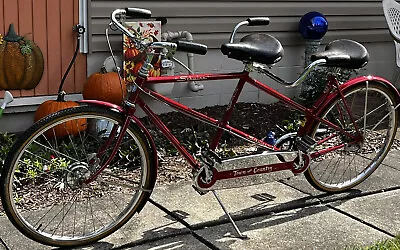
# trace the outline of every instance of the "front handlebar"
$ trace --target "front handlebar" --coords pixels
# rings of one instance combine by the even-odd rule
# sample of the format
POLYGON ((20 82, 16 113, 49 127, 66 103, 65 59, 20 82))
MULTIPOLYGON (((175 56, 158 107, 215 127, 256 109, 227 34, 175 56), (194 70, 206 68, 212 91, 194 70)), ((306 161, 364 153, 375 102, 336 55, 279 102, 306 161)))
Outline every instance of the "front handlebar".
POLYGON ((142 18, 147 19, 151 18, 152 14, 150 10, 138 8, 125 8, 125 12, 127 17, 134 18, 142 18))
POLYGON ((119 15, 126 15, 126 10, 124 9, 117 9, 113 11, 111 15, 111 20, 112 24, 113 24, 123 33, 127 36, 132 39, 134 39, 137 37, 134 35, 129 31, 117 20, 116 16, 119 15))
POLYGON ((149 10, 137 8, 126 8, 124 9, 117 9, 112 12, 111 17, 111 23, 119 30, 124 34, 131 39, 135 41, 135 43, 141 47, 149 47, 153 49, 162 49, 164 48, 173 53, 177 50, 190 53, 202 54, 203 55, 207 53, 207 46, 202 44, 198 44, 198 43, 178 41, 177 43, 169 42, 154 42, 150 44, 143 44, 135 30, 131 30, 135 33, 131 33, 127 28, 125 28, 119 20, 123 19, 125 15, 134 18, 145 18, 147 19, 151 17, 151 11, 149 10), (117 18, 118 14, 122 18, 117 18))

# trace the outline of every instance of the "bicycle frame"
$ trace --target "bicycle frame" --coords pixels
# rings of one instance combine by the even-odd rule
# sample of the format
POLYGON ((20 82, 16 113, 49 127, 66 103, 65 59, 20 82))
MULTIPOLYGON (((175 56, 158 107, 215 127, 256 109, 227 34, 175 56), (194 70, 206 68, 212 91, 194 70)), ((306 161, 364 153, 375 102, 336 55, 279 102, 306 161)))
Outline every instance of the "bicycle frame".
MULTIPOLYGON (((366 77, 359 77, 348 82, 340 85, 335 77, 331 76, 323 93, 311 108, 307 108, 259 81, 250 77, 247 71, 240 72, 221 74, 200 74, 171 76, 149 77, 145 79, 138 76, 136 80, 137 89, 130 95, 126 102, 126 109, 115 105, 97 101, 81 101, 84 102, 99 105, 106 105, 110 107, 126 114, 127 118, 121 132, 111 156, 98 172, 91 177, 87 182, 91 182, 109 163, 116 153, 117 149, 130 122, 136 123, 145 133, 149 137, 154 148, 154 142, 151 138, 150 134, 145 127, 135 115, 136 107, 136 103, 144 111, 149 118, 162 133, 168 139, 190 164, 195 169, 200 169, 201 165, 186 149, 145 102, 141 97, 140 94, 148 95, 162 102, 184 114, 192 117, 207 124, 217 127, 217 132, 213 137, 210 146, 211 151, 217 148, 224 131, 227 132, 272 151, 280 151, 277 148, 240 130, 229 125, 228 123, 245 83, 249 83, 260 90, 272 96, 285 103, 304 114, 307 122, 299 130, 296 136, 301 137, 308 134, 316 122, 320 122, 353 139, 355 143, 362 141, 362 136, 353 118, 351 118, 352 122, 358 131, 357 135, 353 135, 325 119, 319 117, 328 103, 339 95, 344 100, 342 91, 360 82, 367 81, 379 81, 383 82, 393 89, 395 88, 383 78, 370 76, 366 77), (223 116, 222 120, 217 120, 194 110, 184 105, 147 88, 146 85, 151 84, 160 84, 174 82, 201 81, 232 80, 230 79, 239 79, 229 104, 223 116)), ((297 169, 294 168, 294 161, 290 161, 277 164, 252 167, 247 169, 239 174, 234 170, 224 171, 220 173, 216 173, 217 179, 225 179, 278 171, 290 169, 294 173, 300 173, 308 167, 297 169)), ((337 149, 345 146, 340 145, 331 148, 316 152, 310 155, 309 160, 337 149)), ((351 115, 347 106, 344 108, 351 115)))

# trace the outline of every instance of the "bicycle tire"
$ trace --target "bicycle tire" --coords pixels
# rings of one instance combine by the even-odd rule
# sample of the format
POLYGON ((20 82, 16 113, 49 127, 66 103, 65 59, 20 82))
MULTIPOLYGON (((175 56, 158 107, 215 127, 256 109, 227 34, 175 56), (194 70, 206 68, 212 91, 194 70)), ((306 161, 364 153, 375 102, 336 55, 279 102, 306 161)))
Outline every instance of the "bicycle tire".
POLYGON ((81 106, 60 111, 40 120, 21 135, 10 151, 5 162, 0 181, 2 204, 9 219, 24 235, 43 244, 60 247, 75 247, 89 244, 108 236, 127 222, 135 213, 140 211, 147 201, 154 187, 156 176, 156 168, 149 142, 137 125, 132 122, 123 138, 117 154, 106 169, 100 173, 95 180, 89 183, 84 183, 108 158, 116 141, 111 128, 115 127, 118 135, 124 120, 123 115, 115 111, 93 106, 81 106), (67 130, 70 125, 76 124, 86 129, 78 129, 79 133, 60 138, 55 134, 62 126, 67 130), (108 138, 113 138, 101 157, 97 157, 108 138))
MULTIPOLYGON (((311 162, 309 167, 305 173, 305 177, 312 186, 319 190, 331 193, 342 192, 354 187, 359 184, 371 175, 378 167, 387 155, 394 140, 398 124, 398 109, 393 110, 397 105, 399 101, 396 93, 382 82, 374 81, 365 81, 357 84, 344 91, 345 99, 358 126, 363 135, 363 142, 357 145, 351 144, 350 138, 337 132, 321 123, 316 123, 312 130, 310 136, 316 140, 321 142, 325 137, 330 139, 317 145, 315 149, 319 150, 340 145, 345 145, 336 150, 315 158, 311 162), (319 129, 325 133, 315 133, 319 129)), ((355 128, 345 110, 342 99, 339 96, 329 103, 320 117, 328 120, 338 126, 355 135, 355 128)))

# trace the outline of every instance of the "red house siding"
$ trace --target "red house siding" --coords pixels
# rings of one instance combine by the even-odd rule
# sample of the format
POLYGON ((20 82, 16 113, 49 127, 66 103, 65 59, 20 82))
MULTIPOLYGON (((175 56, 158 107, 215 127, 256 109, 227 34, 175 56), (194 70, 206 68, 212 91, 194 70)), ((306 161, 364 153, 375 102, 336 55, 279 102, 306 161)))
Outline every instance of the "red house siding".
MULTIPOLYGON (((58 87, 63 74, 67 68, 75 50, 76 42, 76 37, 71 28, 78 23, 79 17, 79 0, 0 0, 0 34, 5 34, 8 30, 10 23, 14 23, 15 31, 22 36, 25 36, 34 41, 41 48, 45 62, 45 69, 41 80, 39 84, 35 89, 31 90, 11 91, 15 97, 50 95, 57 94, 58 87)), ((86 79, 86 56, 80 53, 76 62, 69 74, 63 89, 68 93, 80 93, 83 85, 86 79)), ((0 91, 0 97, 2 97, 5 91, 0 91)))

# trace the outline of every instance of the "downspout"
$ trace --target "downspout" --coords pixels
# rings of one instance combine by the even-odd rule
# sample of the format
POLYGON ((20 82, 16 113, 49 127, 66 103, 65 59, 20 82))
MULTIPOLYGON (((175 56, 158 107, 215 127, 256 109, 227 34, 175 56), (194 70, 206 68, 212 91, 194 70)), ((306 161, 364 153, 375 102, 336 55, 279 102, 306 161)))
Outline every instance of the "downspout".
MULTIPOLYGON (((88 5, 87 0, 79 0, 79 24, 83 26, 86 30, 87 31, 88 29, 88 5)), ((86 32, 82 35, 83 39, 80 39, 80 53, 87 53, 89 52, 88 43, 88 32, 87 32, 86 32)))
MULTIPOLYGON (((193 37, 191 33, 187 31, 178 31, 176 32, 166 32, 161 34, 161 40, 164 41, 172 41, 181 38, 185 38, 188 42, 193 42, 193 37)), ((196 92, 197 92, 204 89, 204 85, 202 83, 198 83, 190 80, 188 86, 191 91, 196 92)), ((194 72, 194 57, 193 53, 187 53, 188 61, 189 74, 193 74, 194 72)))

